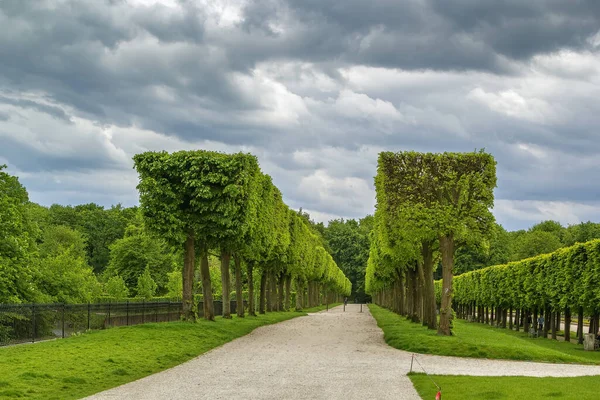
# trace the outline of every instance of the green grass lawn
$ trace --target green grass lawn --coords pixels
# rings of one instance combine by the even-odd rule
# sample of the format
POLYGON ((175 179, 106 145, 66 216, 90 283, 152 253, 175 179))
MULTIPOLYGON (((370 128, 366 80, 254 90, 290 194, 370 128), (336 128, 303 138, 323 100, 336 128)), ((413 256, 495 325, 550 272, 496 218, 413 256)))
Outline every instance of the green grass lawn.
POLYGON ((470 323, 460 320, 454 320, 454 335, 450 337, 438 336, 436 332, 428 330, 420 324, 410 323, 406 318, 371 303, 369 307, 379 326, 383 330, 386 342, 393 347, 404 350, 417 353, 479 358, 522 360, 559 363, 600 364, 600 352, 594 352, 584 351, 582 345, 541 338, 528 338, 527 334, 506 329, 495 328, 484 324, 470 323))
POLYGON ((229 320, 217 318, 215 322, 199 321, 195 323, 172 322, 122 327, 90 332, 83 335, 60 340, 0 348, 0 398, 53 399, 76 399, 135 380, 180 364, 227 342, 247 334, 257 327, 286 320, 307 314, 291 312, 274 312, 256 317, 236 318, 229 320))
POLYGON ((600 377, 550 378, 510 377, 480 377, 458 376, 434 376, 428 377, 423 374, 410 374, 410 378, 422 399, 431 400, 435 399, 437 389, 429 378, 434 380, 442 389, 442 400, 464 400, 475 399, 479 400, 504 399, 560 399, 575 400, 596 399, 598 395, 598 387, 600 387, 600 377))

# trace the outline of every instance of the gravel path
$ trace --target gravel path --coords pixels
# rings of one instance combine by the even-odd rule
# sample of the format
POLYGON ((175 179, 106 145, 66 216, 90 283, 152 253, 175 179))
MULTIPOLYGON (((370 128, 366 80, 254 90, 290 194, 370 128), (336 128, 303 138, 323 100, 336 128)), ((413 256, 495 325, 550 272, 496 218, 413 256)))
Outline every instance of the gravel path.
MULTIPOLYGON (((342 307, 260 328, 245 336, 179 366, 93 396, 89 399, 304 399, 420 399, 406 375, 410 368, 411 353, 393 349, 385 344, 382 332, 365 306, 360 314, 360 305, 348 305, 344 314, 342 307)), ((418 360, 429 373, 486 376, 516 375, 525 376, 567 376, 600 375, 600 366, 566 365, 418 355, 418 360)), ((414 371, 419 368, 415 362, 414 371)))

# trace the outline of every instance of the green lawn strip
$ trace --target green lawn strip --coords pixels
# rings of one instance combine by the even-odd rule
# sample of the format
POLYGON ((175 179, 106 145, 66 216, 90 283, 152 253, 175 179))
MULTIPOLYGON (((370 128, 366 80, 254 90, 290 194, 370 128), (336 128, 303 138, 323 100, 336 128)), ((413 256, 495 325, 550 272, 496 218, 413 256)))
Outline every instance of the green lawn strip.
POLYGON ((600 376, 563 378, 505 377, 441 376, 437 375, 428 377, 424 374, 409 374, 410 378, 422 399, 429 400, 435 399, 437 389, 430 379, 433 379, 442 389, 442 400, 499 399, 562 399, 569 400, 596 399, 600 382, 600 376))
POLYGON ((470 323, 460 320, 454 320, 454 335, 449 337, 437 335, 436 331, 431 331, 421 325, 407 321, 405 317, 400 316, 386 309, 371 304, 369 307, 379 326, 383 331, 386 342, 391 346, 399 349, 417 353, 463 357, 518 360, 559 363, 600 364, 600 352, 594 352, 584 351, 581 345, 542 338, 529 338, 526 333, 491 327, 477 323, 470 323))
POLYGON ((282 321, 307 314, 290 312, 275 312, 253 317, 226 319, 217 318, 216 322, 200 321, 193 323, 178 322, 149 324, 94 331, 71 338, 28 345, 0 348, 0 399, 11 398, 42 399, 76 399, 111 388, 178 365, 225 343, 249 333, 257 327, 282 321))

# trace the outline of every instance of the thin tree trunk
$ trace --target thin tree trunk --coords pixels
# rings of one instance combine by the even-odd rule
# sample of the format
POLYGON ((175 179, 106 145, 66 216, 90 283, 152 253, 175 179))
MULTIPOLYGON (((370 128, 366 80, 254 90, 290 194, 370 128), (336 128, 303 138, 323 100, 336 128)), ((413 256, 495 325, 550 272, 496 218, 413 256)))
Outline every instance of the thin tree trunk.
POLYGON ((570 342, 571 338, 571 330, 570 332, 571 324, 571 311, 569 307, 565 307, 565 313, 564 334, 564 338, 565 342, 570 342))
POLYGON ((259 313, 261 314, 265 314, 266 312, 266 304, 265 304, 268 298, 267 289, 267 280, 268 276, 267 272, 263 267, 260 284, 260 292, 259 297, 260 295, 259 304, 259 313))
POLYGON ((203 291, 204 319, 214 321, 214 306, 212 290, 210 276, 210 271, 208 257, 208 252, 205 247, 202 251, 200 266, 203 291))
POLYGON ((285 277, 285 294, 284 307, 284 311, 290 311, 291 303, 291 282, 292 278, 290 274, 285 277))
POLYGON ((231 311, 230 294, 231 291, 230 286, 230 262, 231 256, 229 252, 222 250, 221 257, 221 271, 222 293, 222 311, 223 318, 230 319, 231 317, 231 311))
POLYGON ((278 284, 278 294, 277 311, 283 311, 284 307, 284 282, 285 278, 283 274, 281 274, 278 284))
POLYGON ((195 263, 195 240, 194 235, 191 231, 187 237, 184 249, 185 253, 184 258, 184 268, 182 272, 183 291, 182 308, 184 320, 193 321, 195 318, 193 307, 193 287, 195 263))
POLYGON ((515 321, 516 331, 519 332, 520 330, 520 326, 522 322, 522 310, 518 308, 517 307, 515 317, 515 321))
POLYGON ((433 330, 437 329, 436 303, 435 298, 435 289, 433 277, 433 267, 434 263, 433 256, 433 247, 431 242, 423 242, 422 245, 423 269, 423 302, 424 306, 423 317, 424 324, 426 324, 429 329, 433 330))
POLYGON ((422 262, 417 262, 417 272, 418 280, 417 278, 418 283, 417 288, 417 302, 416 309, 418 318, 418 322, 422 322, 425 327, 427 323, 423 323, 423 316, 424 302, 423 298, 424 290, 424 274, 422 262))
POLYGON ((546 307, 545 310, 544 330, 544 337, 547 339, 550 331, 550 326, 552 323, 552 317, 549 307, 546 307))
POLYGON ((440 314, 440 320, 438 330, 438 334, 448 336, 452 335, 451 327, 452 323, 452 306, 453 286, 452 282, 453 278, 454 250, 454 239, 452 235, 448 235, 440 238, 440 250, 442 254, 442 288, 440 314))
POLYGON ((513 311, 512 307, 510 307, 509 312, 509 329, 512 330, 513 328, 513 311))
POLYGON ((489 308, 487 305, 485 308, 485 323, 488 324, 489 324, 490 315, 489 312, 489 308))
POLYGON ((557 338, 557 334, 556 315, 558 313, 554 312, 551 312, 550 314, 551 322, 550 320, 551 338, 554 340, 558 339, 557 338))
POLYGON ((235 267, 236 287, 236 313, 238 317, 244 317, 245 315, 244 309, 243 294, 242 272, 241 265, 241 258, 239 255, 235 255, 234 258, 235 267))
POLYGON ((277 303, 278 299, 277 292, 277 278, 275 273, 271 273, 270 276, 269 280, 270 284, 270 306, 269 311, 276 311, 277 309, 277 303))
POLYGON ((251 316, 256 316, 255 301, 254 289, 253 270, 253 262, 247 262, 248 285, 248 314, 251 316))
POLYGON ((297 276, 296 281, 296 311, 302 311, 303 308, 302 303, 302 297, 303 289, 299 278, 297 276))

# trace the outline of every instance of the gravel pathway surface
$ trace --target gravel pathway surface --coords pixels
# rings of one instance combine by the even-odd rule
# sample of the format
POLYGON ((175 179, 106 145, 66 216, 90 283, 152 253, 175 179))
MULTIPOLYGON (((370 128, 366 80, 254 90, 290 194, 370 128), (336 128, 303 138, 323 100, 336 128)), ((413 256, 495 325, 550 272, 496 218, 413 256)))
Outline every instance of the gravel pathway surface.
MULTIPOLYGON (((411 353, 397 350, 385 345, 382 332, 365 306, 360 314, 360 305, 348 305, 344 313, 341 306, 331 310, 259 328, 251 333, 179 366, 87 398, 96 400, 113 399, 347 399, 420 399, 406 374, 410 369, 411 353)), ((444 374, 490 376, 514 375, 527 376, 567 376, 600 375, 600 366, 567 365, 418 355, 417 359, 430 374, 444 374)), ((415 363, 413 369, 418 371, 419 365, 415 363)))

